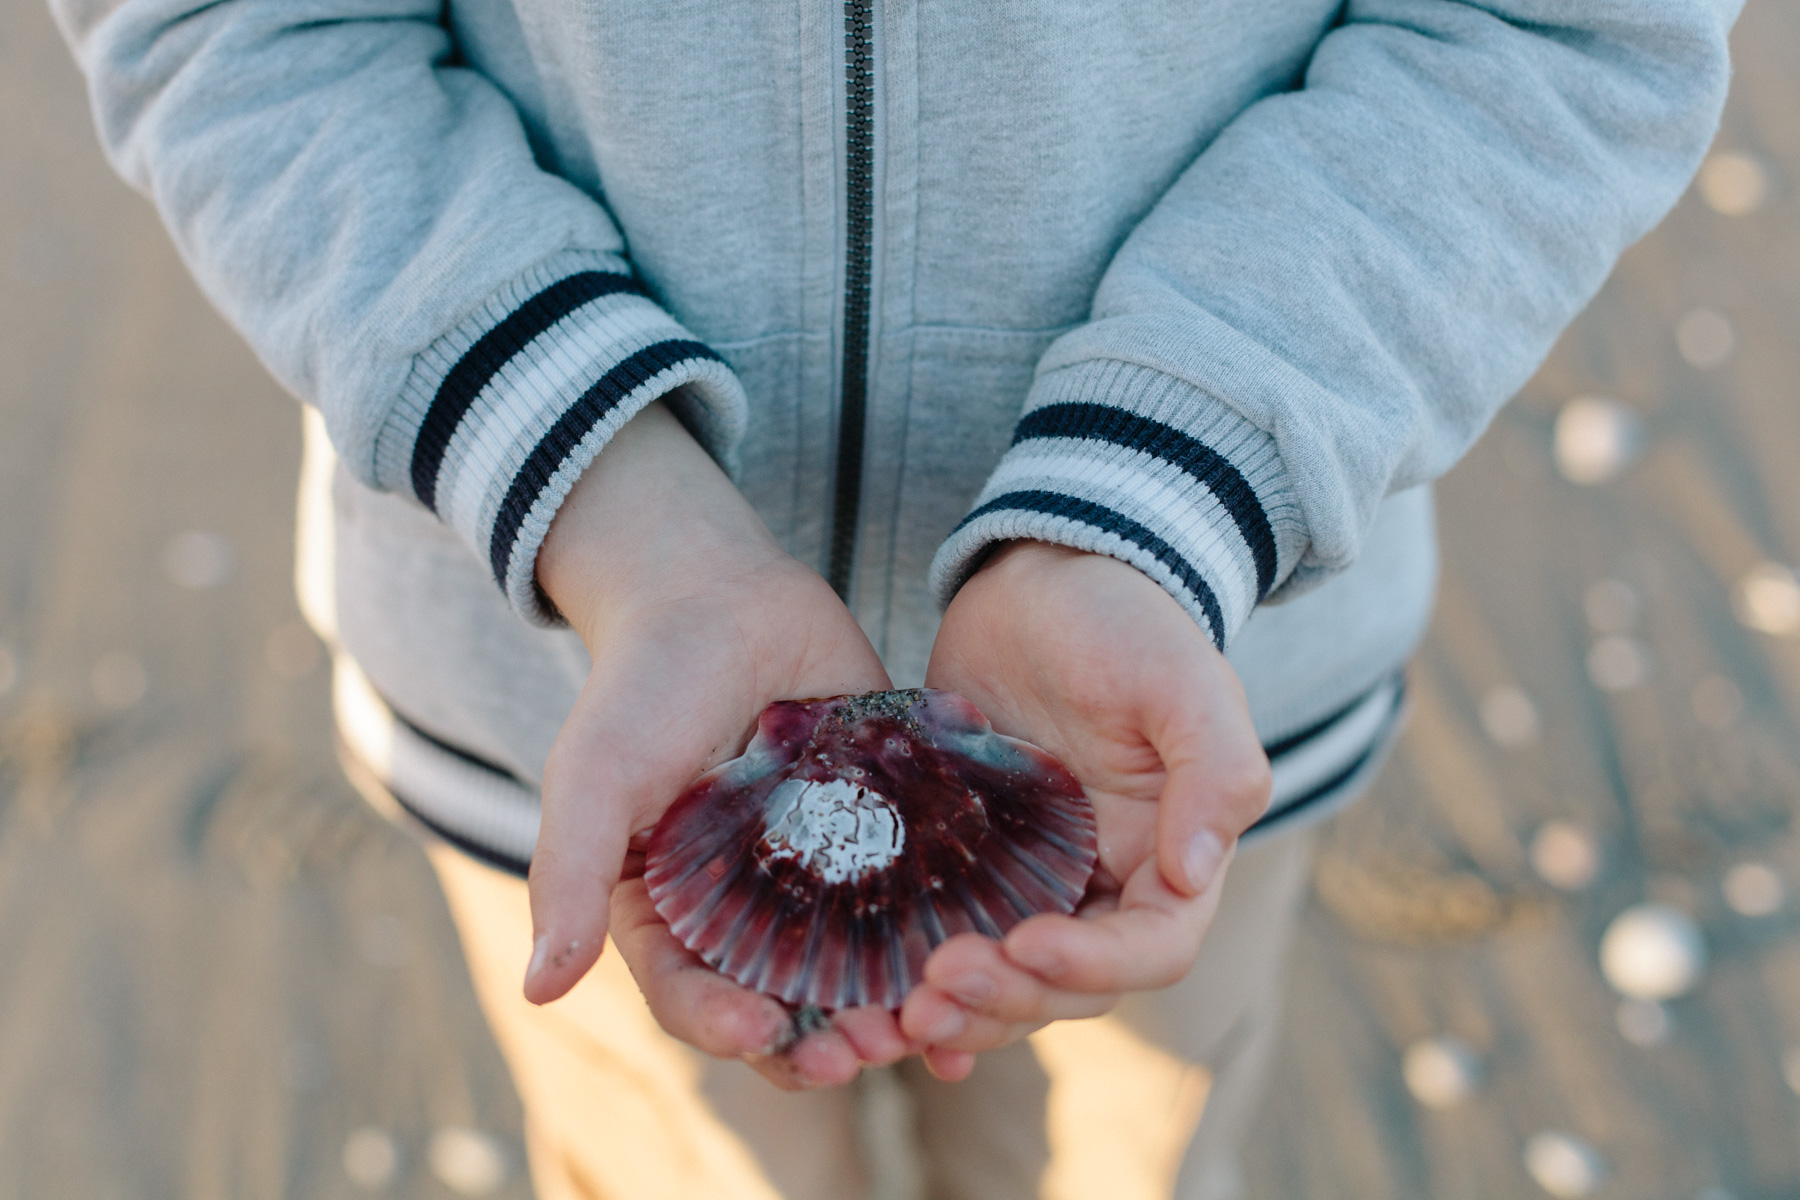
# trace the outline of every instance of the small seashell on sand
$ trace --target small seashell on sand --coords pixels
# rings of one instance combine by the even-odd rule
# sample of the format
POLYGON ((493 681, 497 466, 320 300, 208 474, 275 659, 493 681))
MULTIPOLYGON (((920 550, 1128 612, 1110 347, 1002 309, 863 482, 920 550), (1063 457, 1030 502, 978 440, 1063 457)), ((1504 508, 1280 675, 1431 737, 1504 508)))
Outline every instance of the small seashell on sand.
POLYGON ((432 1174, 449 1189, 463 1196, 478 1197, 490 1194, 506 1182, 510 1167, 506 1152, 494 1136, 481 1130, 465 1127, 446 1127, 436 1131, 429 1146, 428 1161, 432 1174))
POLYGON ((1447 1035, 1417 1040, 1408 1046, 1402 1060, 1403 1076, 1409 1091, 1420 1104, 1433 1109, 1445 1109, 1455 1106, 1474 1092, 1481 1082, 1482 1070, 1479 1058, 1469 1044, 1454 1036, 1447 1035))
POLYGON ((1613 400, 1604 397, 1582 396, 1573 399, 1563 405, 1555 421, 1553 449, 1558 469, 1567 480, 1582 485, 1596 485, 1615 477, 1638 456, 1644 441, 1643 422, 1633 411, 1613 400))
POLYGON ((1534 869, 1539 876, 1552 886, 1564 891, 1579 891, 1590 885, 1598 875, 1601 864, 1601 851, 1590 832, 1568 821, 1558 819, 1549 821, 1539 827, 1532 839, 1529 854, 1534 869))
POLYGON ((1739 621, 1747 627, 1773 636, 1782 636, 1800 632, 1800 575, 1787 565, 1764 561, 1754 566, 1741 577, 1733 594, 1733 607, 1739 621))
POLYGON ((1561 1132, 1545 1131, 1533 1135, 1527 1142, 1524 1155, 1526 1168, 1532 1179, 1546 1192, 1563 1200, 1572 1200, 1590 1194, 1606 1177, 1606 1165, 1596 1151, 1582 1140, 1561 1132))
POLYGON ((1785 901, 1785 888, 1781 875, 1767 863, 1751 861, 1737 864, 1726 873, 1722 885, 1722 890, 1728 904, 1735 913, 1747 917, 1767 917, 1779 912, 1785 901))
POLYGON ((1706 949, 1700 929, 1688 914, 1669 905, 1650 903, 1630 907, 1613 919, 1600 944, 1600 965, 1607 982, 1623 996, 1660 1001, 1681 997, 1695 988, 1706 970, 1706 949))
POLYGON ((949 937, 972 931, 997 938, 1031 914, 1074 911, 1098 859, 1095 818, 1078 782, 1051 754, 995 732, 974 705, 951 693, 926 689, 775 703, 765 710, 745 754, 703 775, 666 813, 649 838, 645 880, 655 906, 678 938, 705 961, 740 984, 792 1003, 832 1010, 872 1004, 896 1009, 917 982, 930 950, 949 937))
POLYGON ((1735 346, 1735 333, 1727 317, 1716 310, 1708 308, 1697 308, 1683 315, 1676 327, 1677 346, 1683 359, 1696 368, 1709 369, 1719 365, 1729 358, 1735 346))
POLYGON ((1717 213, 1728 216, 1743 216, 1754 212, 1764 204, 1769 192, 1767 175, 1758 159, 1742 152, 1722 151, 1709 155, 1702 165, 1695 182, 1704 202, 1717 213))
POLYGON ((1480 706, 1480 718, 1484 729, 1496 744, 1509 749, 1519 749, 1534 743, 1542 730, 1538 709, 1527 693, 1514 684, 1495 686, 1483 696, 1480 706))
POLYGON ((1651 661, 1647 647, 1638 639, 1620 635, 1610 635, 1595 641, 1586 659, 1587 670, 1592 682, 1604 691, 1615 692, 1624 691, 1642 684, 1650 675, 1651 661))
POLYGON ((382 1191, 389 1187, 397 1177, 400 1164, 399 1152, 393 1137, 385 1130, 378 1127, 364 1126, 352 1131, 346 1140, 342 1155, 342 1163, 346 1174, 354 1184, 366 1191, 382 1191))

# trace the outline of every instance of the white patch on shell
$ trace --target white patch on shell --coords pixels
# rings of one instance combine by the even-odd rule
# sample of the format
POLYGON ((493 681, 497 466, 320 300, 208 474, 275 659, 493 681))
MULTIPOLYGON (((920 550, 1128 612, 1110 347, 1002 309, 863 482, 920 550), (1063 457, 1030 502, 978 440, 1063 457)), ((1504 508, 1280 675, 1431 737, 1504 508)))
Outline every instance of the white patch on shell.
POLYGON ((904 825, 893 803, 875 791, 839 778, 820 782, 789 779, 778 786, 770 796, 767 810, 767 831, 762 840, 771 860, 793 860, 829 885, 851 882, 885 868, 901 855, 905 839, 904 825))

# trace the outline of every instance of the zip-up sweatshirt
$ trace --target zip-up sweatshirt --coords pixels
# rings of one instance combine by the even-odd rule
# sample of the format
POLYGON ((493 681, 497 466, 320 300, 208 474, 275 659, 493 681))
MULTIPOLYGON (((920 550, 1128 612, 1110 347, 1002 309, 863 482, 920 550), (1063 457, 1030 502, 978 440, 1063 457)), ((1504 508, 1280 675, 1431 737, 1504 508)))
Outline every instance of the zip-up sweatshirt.
POLYGON ((586 664, 577 641, 546 612, 534 584, 535 555, 568 488, 630 416, 662 397, 732 475, 784 545, 836 584, 902 682, 921 674, 940 607, 999 540, 1030 537, 1118 557, 1164 586, 1239 669, 1264 740, 1277 746, 1369 695, 1415 645, 1429 609, 1433 570, 1428 484, 1455 462, 1637 238, 1674 203, 1713 133, 1726 87, 1733 0, 1174 0, 949 4, 904 0, 679 3, 668 0, 51 0, 89 80, 101 139, 119 172, 153 198, 200 285, 284 384, 320 413, 338 458, 336 632, 374 690, 419 730, 530 788, 586 664))

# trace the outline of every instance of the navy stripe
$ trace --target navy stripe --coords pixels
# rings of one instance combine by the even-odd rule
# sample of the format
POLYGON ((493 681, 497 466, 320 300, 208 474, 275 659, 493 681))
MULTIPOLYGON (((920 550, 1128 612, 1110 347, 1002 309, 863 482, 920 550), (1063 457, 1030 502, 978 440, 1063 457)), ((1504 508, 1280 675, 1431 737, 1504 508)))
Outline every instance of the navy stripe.
POLYGON ((1166 566, 1195 597, 1210 623, 1212 640, 1223 651, 1225 631, 1222 613, 1214 593, 1203 577, 1170 545, 1146 527, 1106 506, 1051 491, 1026 490, 1006 493, 978 507, 959 523, 958 530, 988 513, 1009 509, 1026 511, 1075 520, 1117 535, 1151 554, 1166 566))
POLYGON ((1338 710, 1314 723, 1273 743, 1264 744, 1265 753, 1272 759, 1291 752, 1301 745, 1324 733, 1358 708, 1383 687, 1391 686, 1392 679, 1385 679, 1374 687, 1361 694, 1338 710))
POLYGON ((1369 746, 1349 765, 1331 778, 1277 810, 1267 813, 1245 830, 1243 836, 1264 831, 1272 825, 1298 815, 1301 811, 1326 799, 1341 788, 1365 768, 1380 747, 1378 742, 1369 746))
POLYGON ((388 704, 389 712, 397 723, 425 742, 470 766, 501 777, 515 784, 528 787, 525 781, 506 768, 442 738, 424 729, 388 704))
POLYGON ((1303 810, 1328 799, 1367 767, 1373 758, 1385 748, 1403 705, 1404 693, 1403 687, 1396 695, 1387 717, 1364 750, 1345 768, 1300 796, 1291 800, 1278 809, 1267 813, 1245 831, 1245 836, 1252 832, 1261 831, 1276 823, 1296 816, 1303 810))
POLYGON ((712 349, 696 341, 682 339, 659 342, 644 348, 617 363, 566 410, 533 449, 514 478, 496 516, 490 543, 490 563, 496 580, 504 590, 515 537, 537 499, 566 460, 588 434, 615 407, 650 380, 672 367, 693 360, 723 361, 712 349))
POLYGON ((1099 404, 1070 402, 1048 405, 1025 415, 1017 425, 1011 444, 1038 439, 1065 438, 1103 441, 1151 455, 1176 467, 1207 488, 1229 512, 1251 553, 1256 566, 1259 603, 1272 588, 1277 568, 1277 549, 1270 522, 1251 485, 1230 461, 1207 446, 1175 428, 1118 408, 1099 404))
POLYGON ((444 377, 426 414, 414 446, 411 464, 411 478, 415 496, 434 512, 437 477, 447 448, 473 401, 501 367, 536 338, 578 308, 602 296, 624 292, 644 295, 641 285, 625 274, 589 271, 565 277, 536 294, 475 342, 444 377))
POLYGON ((528 877, 530 859, 519 859, 448 827, 432 817, 388 786, 388 793, 405 813, 435 836, 478 861, 523 879, 528 877))

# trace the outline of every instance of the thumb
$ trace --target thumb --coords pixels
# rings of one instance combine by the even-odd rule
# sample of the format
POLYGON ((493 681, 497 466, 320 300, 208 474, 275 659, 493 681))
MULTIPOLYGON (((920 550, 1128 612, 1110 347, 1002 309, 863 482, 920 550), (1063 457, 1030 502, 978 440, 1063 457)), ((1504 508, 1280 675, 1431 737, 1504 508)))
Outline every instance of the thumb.
POLYGON ((1205 713, 1156 747, 1165 767, 1165 779, 1158 805, 1156 838, 1159 869, 1168 886, 1178 894, 1191 897, 1203 893, 1233 854, 1239 835, 1266 811, 1271 791, 1270 765, 1246 713, 1205 713))
POLYGON ((543 791, 542 822, 528 877, 534 942, 524 984, 525 999, 540 1005, 562 996, 574 986, 599 958, 610 921, 610 895, 619 878, 629 834, 629 807, 610 802, 605 782, 595 777, 593 787, 553 787, 548 769, 543 791))
POLYGON ((600 956, 609 927, 611 895, 620 878, 629 841, 638 824, 649 824, 701 771, 717 737, 707 737, 678 718, 623 699, 641 691, 599 687, 592 679, 546 761, 540 830, 528 877, 534 946, 524 985, 525 999, 540 1005, 569 992, 600 956))

